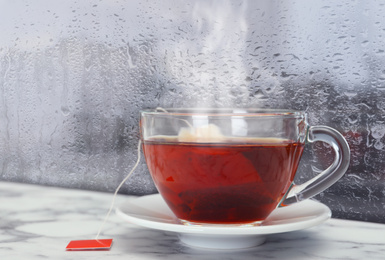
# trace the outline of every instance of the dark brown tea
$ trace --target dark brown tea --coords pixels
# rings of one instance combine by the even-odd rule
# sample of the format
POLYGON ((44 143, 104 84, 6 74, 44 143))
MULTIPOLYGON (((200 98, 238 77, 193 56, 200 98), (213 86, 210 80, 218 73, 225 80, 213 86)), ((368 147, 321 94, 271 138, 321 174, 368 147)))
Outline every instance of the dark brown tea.
POLYGON ((147 164, 156 185, 168 205, 179 219, 201 223, 224 224, 244 224, 263 220, 274 210, 285 194, 293 180, 303 150, 304 144, 287 140, 271 139, 267 141, 263 139, 231 140, 221 143, 180 143, 158 138, 143 142, 144 152, 147 164))

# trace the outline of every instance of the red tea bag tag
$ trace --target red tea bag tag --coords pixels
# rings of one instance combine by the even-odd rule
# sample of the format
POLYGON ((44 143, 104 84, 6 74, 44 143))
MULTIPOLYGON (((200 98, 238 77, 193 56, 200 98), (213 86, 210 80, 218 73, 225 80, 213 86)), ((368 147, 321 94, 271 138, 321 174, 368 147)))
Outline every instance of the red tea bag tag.
POLYGON ((94 239, 90 240, 76 240, 70 241, 66 248, 67 251, 74 251, 93 250, 109 250, 111 247, 113 239, 94 239))

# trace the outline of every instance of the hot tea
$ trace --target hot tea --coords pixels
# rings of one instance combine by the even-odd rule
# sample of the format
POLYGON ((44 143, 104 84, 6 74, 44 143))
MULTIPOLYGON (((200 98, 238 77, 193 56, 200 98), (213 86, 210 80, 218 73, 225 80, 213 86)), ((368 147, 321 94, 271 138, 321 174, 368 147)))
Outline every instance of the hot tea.
POLYGON ((149 170, 159 192, 175 215, 186 225, 197 223, 201 225, 210 224, 229 225, 257 225, 263 221, 280 205, 288 206, 315 196, 335 183, 347 170, 350 158, 349 146, 343 136, 334 129, 326 126, 308 126, 306 113, 301 111, 266 109, 213 108, 171 109, 158 108, 141 111, 140 127, 144 153, 149 170), (333 148, 335 155, 333 163, 318 175, 299 185, 294 185, 293 181, 305 144, 318 141, 325 142, 333 148))
POLYGON ((229 138, 220 143, 182 142, 168 138, 159 137, 146 139, 143 146, 147 164, 156 185, 166 202, 179 219, 191 222, 219 224, 244 224, 263 220, 274 210, 285 194, 292 182, 305 144, 283 139, 229 138))

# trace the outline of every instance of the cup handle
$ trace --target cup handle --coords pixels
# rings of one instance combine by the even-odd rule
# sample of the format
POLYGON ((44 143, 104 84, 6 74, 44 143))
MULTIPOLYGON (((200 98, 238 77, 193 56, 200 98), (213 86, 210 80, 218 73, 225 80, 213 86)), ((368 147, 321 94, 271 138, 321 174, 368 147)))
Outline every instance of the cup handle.
POLYGON ((292 184, 291 188, 290 188, 286 197, 280 205, 281 206, 286 206, 312 197, 318 194, 328 188, 340 179, 347 170, 349 166, 350 158, 350 149, 346 140, 339 132, 332 128, 325 126, 312 126, 308 128, 307 141, 309 143, 320 141, 330 144, 335 152, 335 157, 333 163, 325 170, 310 180, 302 184, 298 185, 292 184))

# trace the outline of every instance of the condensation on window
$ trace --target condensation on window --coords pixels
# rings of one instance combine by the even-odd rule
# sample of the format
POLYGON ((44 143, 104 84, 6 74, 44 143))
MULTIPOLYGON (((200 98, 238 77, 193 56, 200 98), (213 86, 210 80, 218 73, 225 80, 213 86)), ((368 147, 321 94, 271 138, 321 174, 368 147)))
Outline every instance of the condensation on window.
MULTIPOLYGON (((341 180, 316 198, 330 206, 335 217, 377 221, 384 221, 382 217, 385 204, 385 99, 385 6, 381 1, 323 0, 313 1, 297 0, 231 1, 227 0, 155 1, 39 1, 26 0, 2 2, 0 10, 0 169, 2 180, 25 182, 76 188, 113 191, 137 160, 135 152, 139 136, 139 109, 160 107, 248 107, 287 108, 307 111, 311 125, 328 125, 340 131, 348 140, 352 153, 350 169, 341 180)), ((323 169, 332 161, 333 153, 329 147, 317 143, 306 148, 296 182, 302 182, 323 169)), ((126 194, 146 194, 157 192, 143 160, 134 175, 121 190, 126 194)))

